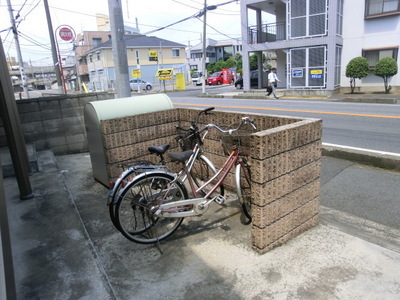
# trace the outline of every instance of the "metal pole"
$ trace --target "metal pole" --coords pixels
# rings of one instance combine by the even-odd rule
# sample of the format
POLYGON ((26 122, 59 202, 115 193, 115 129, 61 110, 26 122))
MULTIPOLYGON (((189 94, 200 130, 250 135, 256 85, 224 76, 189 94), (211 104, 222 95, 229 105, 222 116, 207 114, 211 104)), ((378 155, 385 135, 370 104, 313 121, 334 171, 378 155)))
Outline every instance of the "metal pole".
POLYGON ((204 0, 204 10, 203 29, 203 44, 202 67, 202 71, 203 69, 202 78, 203 78, 202 83, 202 93, 205 94, 206 92, 205 86, 206 84, 206 20, 207 6, 207 2, 208 1, 204 0))
POLYGON ((78 46, 74 43, 75 62, 76 68, 76 75, 78 80, 79 90, 80 94, 82 91, 82 84, 80 76, 79 63, 77 56, 77 52, 76 50, 78 46))
POLYGON ((60 68, 58 64, 62 64, 58 60, 55 41, 53 28, 52 25, 51 18, 48 5, 48 1, 47 0, 43 0, 45 9, 48 26, 51 45, 53 62, 57 80, 58 89, 59 93, 63 93, 62 79, 61 78, 60 68))
MULTIPOLYGON (((14 271, 11 244, 9 228, 7 210, 5 193, 2 187, 0 190, 0 233, 2 249, 3 263, 4 269, 5 291, 0 291, 0 298, 5 295, 6 299, 12 300, 17 299, 16 295, 16 291, 14 271)), ((0 187, 4 186, 3 179, 2 169, 0 167, 0 187)), ((0 165, 1 163, 1 156, 0 158, 0 165)))
POLYGON ((15 173, 19 188, 21 199, 29 199, 34 197, 28 176, 30 171, 29 162, 23 134, 15 99, 11 84, 10 75, 7 67, 5 55, 2 43, 0 38, 0 70, 3 69, 0 73, 0 115, 4 125, 7 141, 11 156, 15 173))
POLYGON ((126 48, 126 43, 124 37, 125 33, 124 29, 122 9, 121 0, 108 0, 111 30, 112 51, 115 68, 115 74, 117 93, 117 97, 130 97, 131 95, 130 87, 129 82, 129 73, 126 48))
MULTIPOLYGON (((63 93, 66 94, 67 94, 66 86, 65 81, 65 80, 63 72, 62 61, 60 53, 58 41, 56 41, 56 48, 58 59, 58 65, 61 77, 62 87, 63 93)), ((57 27, 56 32, 58 29, 57 27)))
POLYGON ((19 42, 17 29, 15 23, 15 21, 11 4, 10 0, 7 0, 8 7, 12 29, 14 36, 19 64, 19 68, 20 70, 22 83, 23 87, 24 96, 27 100, 29 98, 29 94, 27 84, 26 76, 24 68, 24 64, 22 56, 19 42))

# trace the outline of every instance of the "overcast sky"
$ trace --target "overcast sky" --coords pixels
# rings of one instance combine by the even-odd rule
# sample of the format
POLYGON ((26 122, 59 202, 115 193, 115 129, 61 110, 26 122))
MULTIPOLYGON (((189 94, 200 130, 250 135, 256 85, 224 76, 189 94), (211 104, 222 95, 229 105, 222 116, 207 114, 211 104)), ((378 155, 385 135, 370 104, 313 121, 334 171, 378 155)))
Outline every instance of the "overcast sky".
MULTIPOLYGON (((51 60, 50 44, 47 23, 43 4, 43 0, 11 0, 15 17, 19 11, 20 16, 17 20, 20 34, 19 40, 21 45, 23 60, 37 66, 42 65, 48 65, 51 60)), ((139 28, 142 34, 163 26, 168 25, 198 13, 204 5, 204 0, 121 0, 125 24, 135 27, 136 22, 134 18, 138 18, 139 28)), ((61 25, 71 25, 77 34, 82 31, 97 31, 95 13, 109 14, 108 7, 108 0, 48 0, 54 30, 61 25)), ((207 23, 212 27, 207 27, 207 37, 217 40, 226 40, 230 38, 240 38, 240 1, 221 6, 217 10, 207 13, 207 23)), ((195 17, 179 24, 164 30, 150 34, 162 38, 187 45, 195 45, 201 42, 203 27, 202 22, 195 17)), ((17 57, 13 34, 7 29, 11 26, 9 13, 6 0, 0 0, 0 28, 3 45, 7 56, 17 57)), ((65 42, 60 42, 60 49, 64 55, 71 53, 72 45, 65 42)), ((207 5, 213 5, 227 2, 230 0, 207 0, 207 5)))

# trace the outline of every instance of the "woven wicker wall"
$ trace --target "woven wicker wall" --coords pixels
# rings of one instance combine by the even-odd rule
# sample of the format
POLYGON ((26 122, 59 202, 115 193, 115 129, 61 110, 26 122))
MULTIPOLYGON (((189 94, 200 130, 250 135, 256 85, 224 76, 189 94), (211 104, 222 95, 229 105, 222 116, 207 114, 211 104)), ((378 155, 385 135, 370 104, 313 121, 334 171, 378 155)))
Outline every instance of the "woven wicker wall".
MULTIPOLYGON (((253 218, 252 229, 252 243, 255 250, 259 253, 263 253, 281 244, 318 223, 322 124, 322 120, 243 113, 215 111, 213 114, 201 116, 200 124, 214 123, 224 128, 231 124, 240 122, 242 116, 249 116, 253 118, 257 127, 257 132, 252 134, 248 140, 250 144, 246 148, 249 152, 248 159, 251 165, 252 185, 253 218)), ((108 173, 111 180, 117 177, 121 171, 118 164, 139 159, 145 159, 156 162, 158 158, 148 155, 147 148, 152 145, 161 145, 169 142, 174 150, 177 146, 175 139, 176 134, 175 125, 179 124, 183 127, 188 127, 191 121, 196 119, 199 109, 185 109, 181 108, 102 121, 101 127, 106 155, 108 173)), ((226 158, 220 142, 220 135, 213 129, 208 135, 204 147, 207 156, 217 167, 221 166, 226 158)), ((233 187, 233 175, 227 177, 224 185, 233 187)))

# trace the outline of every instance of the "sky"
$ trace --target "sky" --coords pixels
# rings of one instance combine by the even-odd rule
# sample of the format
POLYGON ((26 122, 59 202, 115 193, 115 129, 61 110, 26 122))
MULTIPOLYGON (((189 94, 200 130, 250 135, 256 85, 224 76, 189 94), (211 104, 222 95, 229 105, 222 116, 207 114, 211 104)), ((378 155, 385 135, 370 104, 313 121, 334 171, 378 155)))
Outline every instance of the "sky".
MULTIPOLYGON (((52 61, 51 55, 49 34, 43 0, 11 0, 14 16, 21 15, 16 20, 18 25, 19 39, 23 60, 34 66, 50 65, 52 61)), ((204 0, 121 0, 125 25, 135 27, 137 17, 140 31, 143 34, 153 30, 173 23, 196 14, 204 7, 204 0)), ((109 15, 108 0, 48 0, 53 27, 55 31, 60 25, 70 25, 77 34, 83 31, 97 31, 95 14, 99 13, 109 15)), ((220 6, 215 10, 207 12, 207 37, 216 40, 225 40, 241 37, 240 20, 240 0, 232 3, 220 6)), ((203 27, 202 16, 201 20, 193 18, 163 30, 148 35, 155 36, 186 45, 194 46, 201 42, 203 27)), ((11 25, 7 2, 6 0, 0 0, 0 31, 4 49, 7 57, 17 57, 13 33, 9 29, 11 25)), ((72 44, 61 40, 59 46, 62 55, 72 54, 72 44)), ((207 5, 214 5, 229 2, 229 0, 207 0, 207 5)))

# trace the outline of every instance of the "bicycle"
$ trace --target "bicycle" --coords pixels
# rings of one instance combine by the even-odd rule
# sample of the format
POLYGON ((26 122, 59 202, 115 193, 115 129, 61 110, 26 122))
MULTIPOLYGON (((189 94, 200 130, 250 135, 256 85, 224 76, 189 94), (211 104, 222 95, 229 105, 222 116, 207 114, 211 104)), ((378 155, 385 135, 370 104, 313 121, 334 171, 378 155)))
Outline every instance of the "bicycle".
MULTIPOLYGON (((122 234, 131 241, 143 244, 157 243, 174 233, 182 222, 184 217, 198 216, 206 213, 211 202, 215 202, 221 205, 225 202, 225 197, 219 193, 215 195, 215 191, 220 187, 234 165, 235 167, 235 184, 238 198, 242 208, 243 216, 248 220, 246 224, 251 223, 251 175, 249 166, 244 155, 240 150, 240 138, 235 138, 232 134, 237 133, 244 124, 250 124, 255 131, 254 121, 245 116, 237 128, 225 130, 214 124, 208 124, 198 131, 207 131, 213 127, 228 137, 232 137, 232 148, 228 157, 217 173, 198 188, 195 183, 187 163, 176 175, 165 169, 154 169, 146 171, 136 176, 134 180, 127 185, 120 191, 118 202, 116 206, 116 221, 122 234), (187 178, 193 198, 189 198, 187 189, 181 179, 184 174, 187 178)), ((189 159, 189 154, 182 152, 174 155, 177 160, 183 162, 189 159)))
MULTIPOLYGON (((197 187, 201 187, 202 183, 208 181, 213 175, 217 173, 217 170, 213 164, 204 154, 202 149, 203 141, 207 133, 202 135, 203 131, 198 128, 199 121, 202 114, 208 115, 215 107, 211 107, 200 111, 197 115, 196 119, 189 128, 184 128, 178 125, 176 127, 177 131, 183 131, 185 134, 180 134, 175 138, 182 152, 173 152, 167 153, 173 161, 183 162, 181 156, 190 157, 186 160, 186 167, 194 181, 197 187)), ((150 172, 155 170, 164 169, 170 173, 174 172, 167 167, 168 161, 164 160, 164 155, 170 147, 170 143, 159 146, 151 146, 147 148, 150 153, 161 157, 157 165, 149 161, 142 160, 131 162, 129 165, 126 163, 120 165, 124 170, 115 181, 110 184, 109 194, 107 204, 109 207, 109 213, 112 223, 120 231, 120 226, 116 220, 116 207, 120 198, 121 190, 130 182, 134 181, 135 177, 145 172, 150 172)), ((221 185, 218 192, 224 196, 224 187, 221 185)), ((187 175, 180 178, 183 183, 187 180, 187 175)), ((201 192, 205 195, 208 191, 203 188, 201 192)))

